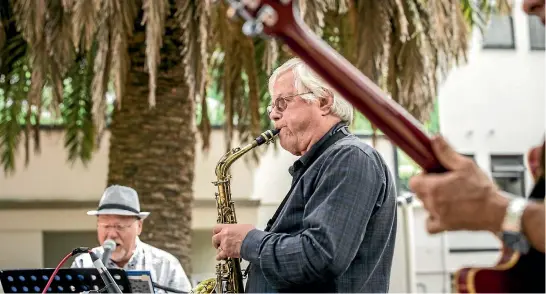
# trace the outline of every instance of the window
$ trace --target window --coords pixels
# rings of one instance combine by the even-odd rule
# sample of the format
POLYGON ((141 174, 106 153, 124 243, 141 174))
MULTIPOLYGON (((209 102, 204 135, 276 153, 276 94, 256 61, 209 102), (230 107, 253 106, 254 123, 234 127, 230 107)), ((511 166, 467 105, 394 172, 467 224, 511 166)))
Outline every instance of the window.
POLYGON ((499 187, 502 190, 512 194, 524 197, 525 193, 525 185, 524 174, 526 169, 524 163, 523 155, 493 155, 491 158, 491 170, 493 179, 499 187))
POLYGON ((492 15, 490 21, 487 26, 484 30, 483 37, 483 48, 490 49, 515 49, 515 44, 514 31, 513 20, 511 16, 503 15, 492 15))
POLYGON ((529 35, 530 49, 533 50, 545 50, 545 29, 539 18, 535 16, 528 18, 529 28, 529 35))

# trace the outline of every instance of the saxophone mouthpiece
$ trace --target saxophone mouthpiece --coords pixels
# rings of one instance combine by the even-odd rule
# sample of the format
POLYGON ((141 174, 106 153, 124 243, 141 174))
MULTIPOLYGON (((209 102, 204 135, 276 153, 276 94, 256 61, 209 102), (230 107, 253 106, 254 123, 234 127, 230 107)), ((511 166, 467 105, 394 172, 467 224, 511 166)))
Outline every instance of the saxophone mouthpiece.
POLYGON ((268 130, 264 132, 259 136, 256 138, 255 139, 256 142, 258 146, 271 141, 276 136, 277 136, 280 131, 280 129, 271 129, 273 130, 268 130))

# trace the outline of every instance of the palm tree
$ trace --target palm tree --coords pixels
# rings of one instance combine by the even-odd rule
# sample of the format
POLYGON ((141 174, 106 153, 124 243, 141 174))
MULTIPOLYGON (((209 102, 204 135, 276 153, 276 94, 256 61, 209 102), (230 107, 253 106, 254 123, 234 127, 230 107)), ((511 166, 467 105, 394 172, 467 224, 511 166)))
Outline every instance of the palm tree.
MULTIPOLYGON (((41 122, 49 116, 65 128, 65 144, 70 162, 88 163, 107 125, 111 131, 108 183, 133 186, 140 193, 143 209, 153 211, 143 240, 174 253, 191 273, 189 258, 194 159, 197 131, 202 135, 205 150, 209 144, 210 124, 206 99, 208 91, 215 91, 223 96, 226 140, 229 149, 234 131, 238 130, 243 140, 269 126, 264 111, 268 98, 266 83, 271 70, 291 55, 274 40, 249 39, 241 33, 240 22, 225 19, 226 7, 223 3, 213 5, 207 0, 0 0, 0 159, 6 176, 15 172, 15 152, 23 145, 28 160, 30 141, 39 152, 41 122), (111 88, 115 90, 115 102, 111 119, 105 93, 111 88)), ((490 1, 456 1, 389 0, 385 1, 317 0, 298 2, 305 21, 321 36, 385 89, 404 107, 422 121, 427 120, 441 75, 465 57, 470 29, 480 17, 478 12, 490 13, 490 1)), ((497 6, 502 7, 506 2, 496 0, 497 6)))

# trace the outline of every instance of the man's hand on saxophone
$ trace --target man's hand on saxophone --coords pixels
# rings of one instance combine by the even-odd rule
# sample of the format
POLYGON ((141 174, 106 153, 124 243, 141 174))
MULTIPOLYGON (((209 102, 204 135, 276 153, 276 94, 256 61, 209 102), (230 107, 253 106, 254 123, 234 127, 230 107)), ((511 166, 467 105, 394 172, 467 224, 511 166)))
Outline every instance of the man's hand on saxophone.
POLYGON ((217 224, 213 229, 213 235, 212 240, 213 246, 217 249, 217 253, 216 260, 221 260, 225 259, 229 257, 234 258, 240 258, 240 255, 242 243, 249 231, 255 229, 255 226, 248 224, 217 224))

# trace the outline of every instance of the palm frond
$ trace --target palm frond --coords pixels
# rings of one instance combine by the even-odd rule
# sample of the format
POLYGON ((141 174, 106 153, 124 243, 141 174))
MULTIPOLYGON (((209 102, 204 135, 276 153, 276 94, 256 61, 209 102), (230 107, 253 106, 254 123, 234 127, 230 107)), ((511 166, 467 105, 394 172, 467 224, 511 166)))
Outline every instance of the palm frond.
MULTIPOLYGON (((72 62, 74 49, 71 43, 72 18, 71 13, 72 1, 45 1, 41 0, 33 1, 14 0, 12 7, 12 17, 7 18, 18 26, 16 31, 11 31, 12 35, 21 35, 24 43, 19 42, 23 48, 29 48, 27 61, 30 66, 30 87, 26 101, 29 110, 25 117, 26 124, 25 133, 25 146, 27 158, 28 154, 31 120, 35 122, 35 150, 39 152, 40 144, 38 130, 42 108, 42 93, 44 86, 48 85, 52 88, 55 97, 50 109, 52 113, 58 113, 63 94, 63 76, 72 62)), ((15 61, 19 59, 10 58, 15 61)))
POLYGON ((198 22, 199 24, 198 42, 200 46, 199 56, 198 60, 201 61, 196 68, 196 85, 199 86, 198 94, 201 99, 205 115, 199 126, 202 136, 202 138, 206 138, 203 142, 204 146, 208 146, 209 142, 208 138, 211 131, 211 127, 207 109, 206 90, 210 82, 210 79, 208 73, 211 54, 213 47, 209 39, 211 26, 211 16, 212 10, 210 1, 200 1, 196 14, 199 18, 198 22))
MULTIPOLYGON (((40 113, 42 109, 42 91, 45 83, 45 79, 42 71, 35 69, 41 67, 39 65, 33 64, 32 68, 33 68, 31 75, 30 82, 30 89, 28 95, 27 104, 29 107, 29 109, 36 109, 37 124, 36 125, 36 134, 35 149, 38 153, 40 150, 40 144, 39 129, 40 113)), ((30 122, 32 114, 32 111, 28 111, 26 119, 26 133, 25 147, 27 154, 29 151, 29 145, 30 135, 29 137, 31 123, 30 122)))
POLYGON ((3 27, 4 38, 3 47, 0 47, 0 149, 1 163, 5 172, 11 175, 15 170, 15 160, 17 149, 19 146, 22 132, 24 133, 25 159, 25 166, 29 163, 29 156, 31 133, 34 128, 35 133, 34 136, 37 137, 36 113, 39 109, 35 106, 29 105, 29 101, 25 101, 29 95, 28 95, 31 76, 29 66, 27 45, 23 37, 17 30, 15 25, 12 7, 7 3, 4 2, 0 8, 0 21, 3 27))
POLYGON ((259 95, 259 90, 258 67, 256 63, 256 55, 254 42, 252 39, 248 39, 243 44, 243 54, 248 57, 243 59, 243 69, 247 77, 247 83, 248 87, 246 96, 248 96, 248 109, 245 105, 241 107, 248 110, 248 114, 250 117, 249 123, 252 136, 258 136, 262 131, 260 128, 259 95))
POLYGON ((75 58, 75 51, 72 40, 73 24, 73 16, 71 2, 62 1, 67 5, 65 7, 60 0, 49 2, 44 33, 47 44, 47 53, 50 58, 52 63, 54 63, 59 71, 56 79, 62 84, 62 78, 73 63, 75 58))
POLYGON ((29 94, 29 101, 32 106, 41 98, 41 92, 45 81, 45 77, 49 71, 47 54, 48 56, 47 42, 45 37, 46 13, 48 8, 45 0, 40 0, 33 2, 30 1, 16 0, 13 6, 14 18, 17 24, 18 28, 29 47, 30 58, 29 62, 33 71, 32 78, 33 82, 31 90, 29 94))
MULTIPOLYGON (((43 32, 43 38, 45 41, 45 50, 41 53, 36 52, 36 56, 45 53, 45 56, 40 56, 37 62, 41 62, 39 66, 44 66, 48 79, 47 83, 51 86, 55 98, 53 102, 51 110, 57 117, 61 116, 59 107, 63 99, 63 79, 68 69, 74 61, 75 51, 72 42, 72 17, 71 13, 72 5, 72 1, 58 1, 48 1, 47 5, 45 26, 43 32), (44 58, 43 62, 40 61, 44 58)), ((33 71, 35 70, 33 64, 33 71)))
MULTIPOLYGON (((232 146, 232 136, 235 130, 234 126, 239 123, 236 120, 237 107, 236 103, 244 98, 243 93, 241 90, 242 85, 241 81, 242 77, 242 64, 239 58, 224 58, 223 66, 224 66, 223 94, 224 102, 224 115, 226 119, 225 132, 226 149, 230 149, 232 146)), ((225 51, 226 56, 241 57, 243 52, 240 44, 241 39, 232 38, 228 40, 228 44, 225 51)))
POLYGON ((105 129, 106 109, 106 95, 112 61, 112 46, 112 28, 111 24, 114 11, 114 6, 112 1, 103 1, 102 4, 100 17, 97 31, 96 40, 98 44, 96 55, 94 57, 94 72, 92 84, 93 92, 92 91, 93 118, 96 129, 97 142, 99 142, 105 129))
POLYGON ((314 30, 317 35, 322 36, 323 34, 323 29, 325 24, 324 20, 325 14, 327 10, 329 5, 327 0, 317 0, 313 1, 299 1, 299 10, 304 21, 308 26, 314 30))
POLYGON ((4 45, 6 40, 6 34, 3 21, 1 20, 1 16, 0 19, 0 47, 1 49, 4 45))
POLYGON ((149 103, 151 107, 154 107, 156 102, 156 91, 157 69, 160 62, 160 50, 163 43, 162 39, 165 26, 165 19, 169 10, 169 5, 168 0, 144 0, 142 10, 143 8, 144 14, 142 24, 146 24, 146 52, 147 68, 150 76, 149 79, 149 103))
MULTIPOLYGON (((0 122, 4 123, 0 136, 7 144, 1 150, 4 168, 13 168, 16 142, 24 132, 27 161, 32 128, 38 151, 40 146, 38 129, 42 108, 49 107, 52 113, 60 113, 69 133, 65 141, 70 161, 80 158, 84 162, 90 158, 90 149, 100 138, 105 129, 106 107, 106 92, 113 77, 117 106, 121 107, 130 62, 128 56, 128 37, 132 36, 136 20, 141 12, 145 31, 141 40, 147 43, 144 64, 149 74, 149 106, 155 106, 156 78, 161 72, 174 69, 173 64, 183 68, 190 97, 200 98, 201 118, 199 124, 204 149, 208 148, 210 131, 206 90, 213 79, 219 81, 219 91, 224 103, 226 148, 230 148, 234 131, 238 131, 242 141, 271 126, 264 109, 270 100, 266 85, 271 71, 292 56, 287 47, 274 40, 249 39, 241 33, 241 22, 226 20, 226 3, 211 6, 210 1, 176 0, 141 0, 135 1, 113 0, 9 0, 0 2, 0 85, 2 101, 0 122), (163 36, 174 21, 182 33, 181 40, 163 43, 163 36), (182 58, 175 60, 160 60, 160 52, 178 49, 182 58), (52 90, 54 99, 44 100, 43 89, 52 90), (15 116, 20 126, 11 125, 15 116)), ((324 39, 388 92, 398 102, 420 121, 426 120, 432 109, 439 81, 455 65, 466 60, 469 37, 473 27, 483 27, 492 13, 504 13, 511 10, 511 0, 442 0, 434 1, 412 0, 387 0, 379 2, 371 0, 319 0, 315 1, 299 1, 300 11, 305 22, 324 39)))
POLYGON ((476 27, 480 30, 482 34, 485 27, 489 21, 491 15, 496 14, 504 15, 510 13, 512 9, 513 5, 513 0, 494 0, 496 1, 488 0, 463 0, 459 2, 459 3, 466 23, 469 29, 476 27))
POLYGON ((12 33, 14 34, 9 34, 4 47, 0 49, 0 75, 4 75, 6 79, 9 79, 14 69, 18 66, 15 64, 24 59, 26 60, 28 47, 21 34, 12 33))
POLYGON ((130 64, 130 60, 128 52, 128 38, 133 35, 134 27, 134 23, 138 13, 138 4, 136 1, 114 0, 110 0, 113 1, 112 22, 113 56, 117 57, 112 59, 113 63, 112 68, 114 79, 114 85, 116 93, 116 104, 119 110, 122 104, 122 99, 125 93, 126 82, 130 64))
POLYGON ((431 60, 435 58, 431 44, 427 38, 426 25, 424 21, 427 17, 424 7, 417 1, 404 1, 403 8, 408 19, 408 31, 410 38, 405 42, 397 42, 397 30, 393 31, 393 38, 392 51, 390 52, 391 60, 388 75, 392 77, 387 85, 388 90, 396 101, 409 111, 413 116, 422 121, 426 120, 436 97, 436 71, 434 64, 431 60))
POLYGON ((73 27, 72 36, 73 45, 79 52, 80 44, 85 50, 89 50, 93 42, 93 38, 96 30, 98 13, 100 8, 100 0, 73 0, 75 1, 72 6, 72 29, 73 27))
MULTIPOLYGON (((356 50, 352 55, 356 56, 355 61, 355 66, 362 71, 365 75, 378 82, 382 73, 384 72, 385 60, 389 57, 391 36, 390 34, 392 25, 391 18, 394 17, 392 1, 385 2, 381 5, 377 5, 374 1, 355 1, 353 8, 356 11, 357 19, 354 30, 357 34, 354 38, 356 43, 351 47, 356 50)), ((398 21, 400 28, 404 29, 404 22, 398 21)))
POLYGON ((18 28, 27 42, 32 45, 36 44, 42 40, 45 25, 47 6, 46 0, 27 1, 23 0, 12 0, 13 4, 13 11, 18 28))
POLYGON ((86 55, 79 54, 77 60, 69 71, 66 83, 64 99, 61 107, 65 130, 65 140, 64 145, 68 152, 68 162, 74 163, 79 159, 85 166, 91 158, 95 144, 95 127, 93 123, 93 105, 92 96, 93 68, 94 54, 97 50, 89 50, 86 55))
POLYGON ((219 48, 219 52, 212 57, 210 70, 213 72, 221 68, 222 74, 221 87, 220 92, 223 98, 224 112, 225 121, 224 124, 224 132, 227 149, 231 148, 232 137, 234 129, 234 124, 233 120, 234 116, 233 93, 240 84, 239 82, 242 77, 240 75, 240 62, 237 62, 241 56, 240 47, 238 43, 234 41, 240 33, 241 22, 237 20, 233 21, 226 19, 227 6, 223 3, 219 3, 213 11, 213 28, 212 30, 214 43, 211 44, 211 48, 219 48))
MULTIPOLYGON (((260 68, 269 76, 273 71, 273 69, 278 61, 279 57, 279 47, 277 42, 274 38, 269 40, 264 40, 263 44, 265 44, 264 50, 263 54, 259 54, 259 56, 262 56, 260 68)), ((266 85, 261 83, 260 83, 260 85, 266 85)))
MULTIPOLYGON (((10 12, 10 6, 8 2, 9 1, 0 1, 0 47, 1 49, 4 45, 7 39, 7 26, 8 26, 11 19, 10 12)), ((1 64, 1 59, 0 62, 1 64)))
POLYGON ((3 167, 7 175, 15 173, 16 161, 15 163, 16 152, 19 146, 23 131, 27 130, 25 133, 25 145, 26 149, 25 156, 25 163, 28 164, 29 160, 29 143, 30 135, 27 128, 23 128, 24 123, 29 124, 30 120, 26 119, 28 114, 31 110, 25 100, 29 89, 30 78, 25 58, 13 62, 11 70, 7 75, 0 75, 0 163, 3 167))
POLYGON ((211 12, 211 7, 209 1, 201 1, 177 0, 175 17, 183 30, 183 37, 182 41, 184 45, 182 52, 181 52, 185 75, 190 97, 199 97, 200 101, 202 117, 199 126, 200 133, 202 138, 203 150, 209 149, 209 137, 211 129, 206 98, 206 88, 209 80, 207 71, 209 67, 209 47, 210 43, 209 36, 211 12))

